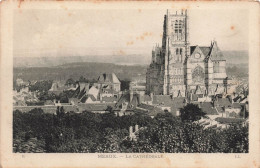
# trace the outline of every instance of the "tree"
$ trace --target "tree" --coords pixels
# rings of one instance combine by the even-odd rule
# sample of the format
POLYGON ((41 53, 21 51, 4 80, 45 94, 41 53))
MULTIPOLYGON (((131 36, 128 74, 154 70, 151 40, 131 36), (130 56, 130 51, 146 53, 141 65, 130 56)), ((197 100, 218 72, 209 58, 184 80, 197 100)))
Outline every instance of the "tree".
POLYGON ((67 86, 74 85, 77 83, 71 78, 70 78, 66 81, 65 85, 67 86))
POLYGON ((110 113, 114 112, 113 111, 113 107, 111 106, 107 106, 106 112, 107 111, 110 113))
POLYGON ((181 112, 180 118, 181 116, 182 121, 192 121, 190 122, 196 121, 200 119, 201 119, 201 117, 205 116, 206 113, 203 112, 198 106, 199 105, 192 104, 190 103, 188 104, 184 107, 180 109, 180 114, 181 112))

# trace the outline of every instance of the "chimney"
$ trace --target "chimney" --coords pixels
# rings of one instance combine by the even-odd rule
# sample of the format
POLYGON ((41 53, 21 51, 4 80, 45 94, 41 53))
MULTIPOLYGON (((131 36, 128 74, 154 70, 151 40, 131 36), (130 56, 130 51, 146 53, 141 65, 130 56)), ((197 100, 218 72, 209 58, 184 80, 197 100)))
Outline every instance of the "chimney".
POLYGON ((215 107, 217 106, 217 102, 216 98, 212 98, 212 102, 214 108, 215 107))
POLYGON ((151 100, 153 103, 153 93, 150 93, 151 100))
POLYGON ((140 105, 143 101, 144 103, 144 92, 140 91, 142 92, 139 92, 139 103, 140 105))
POLYGON ((131 103, 133 98, 133 92, 134 91, 130 90, 130 98, 129 103, 131 103))
POLYGON ((180 111, 178 109, 176 112, 176 116, 180 116, 180 111))
POLYGON ((131 125, 129 128, 129 134, 130 140, 132 140, 133 132, 133 127, 131 125))
POLYGON ((200 109, 201 107, 202 102, 201 101, 198 105, 200 109))
POLYGON ((135 131, 136 133, 139 129, 137 123, 135 126, 135 131))

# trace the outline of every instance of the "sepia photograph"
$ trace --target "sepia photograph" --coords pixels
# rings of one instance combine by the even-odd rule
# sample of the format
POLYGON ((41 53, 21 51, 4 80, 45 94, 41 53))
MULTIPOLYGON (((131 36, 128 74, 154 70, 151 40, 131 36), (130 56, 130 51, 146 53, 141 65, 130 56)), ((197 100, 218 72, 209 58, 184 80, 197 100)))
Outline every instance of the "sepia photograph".
POLYGON ((29 10, 22 13, 15 11, 13 21, 21 26, 14 28, 14 65, 13 88, 13 152, 76 152, 83 153, 132 152, 195 153, 248 153, 248 118, 249 114, 248 99, 249 95, 248 80, 248 39, 247 10, 228 11, 222 10, 205 11, 182 9, 166 9, 161 11, 139 10, 130 10, 104 11, 92 10, 71 12, 64 19, 62 11, 53 11, 29 10), (220 22, 226 22, 226 15, 232 24, 228 27, 220 22), (126 20, 131 15, 137 15, 137 20, 126 20), (79 26, 86 26, 80 32, 76 31, 79 26), (129 38, 128 32, 138 28, 129 38), (111 19, 110 23, 102 22, 111 19))
MULTIPOLYGON (((161 2, 155 2, 160 8, 154 8, 155 4, 148 7, 138 6, 138 2, 122 7, 124 3, 116 3, 112 9, 113 3, 95 1, 88 7, 71 7, 65 3, 55 2, 56 7, 28 7, 28 2, 20 2, 17 7, 12 9, 12 51, 10 75, 6 75, 12 88, 9 111, 10 119, 9 125, 11 138, 9 143, 12 155, 27 157, 26 153, 49 154, 92 154, 97 159, 156 159, 165 158, 166 154, 219 154, 223 158, 227 154, 237 154, 233 157, 239 159, 246 154, 250 154, 250 147, 254 142, 250 141, 249 130, 256 127, 257 120, 252 121, 252 115, 256 119, 257 115, 252 114, 256 112, 251 100, 255 102, 260 100, 251 96, 251 92, 256 92, 257 82, 253 83, 249 80, 250 73, 250 59, 259 56, 251 51, 252 44, 250 26, 252 13, 248 7, 201 7, 195 3, 190 5, 180 5, 173 3, 159 6, 161 2), (109 7, 101 7, 104 3, 109 7)), ((259 126, 257 130, 255 137, 259 139, 259 126)), ((253 162, 257 168, 258 161, 253 162)), ((258 142, 256 148, 260 148, 258 142)))

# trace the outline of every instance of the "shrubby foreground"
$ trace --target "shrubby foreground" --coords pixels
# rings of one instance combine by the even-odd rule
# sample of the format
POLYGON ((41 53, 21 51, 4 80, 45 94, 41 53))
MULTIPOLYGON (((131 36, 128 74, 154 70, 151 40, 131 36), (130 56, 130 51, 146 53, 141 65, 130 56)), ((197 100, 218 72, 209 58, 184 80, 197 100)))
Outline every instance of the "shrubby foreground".
POLYGON ((173 116, 169 113, 159 114, 152 119, 148 116, 135 114, 133 115, 118 117, 112 113, 102 114, 97 114, 89 112, 78 113, 70 112, 65 113, 62 107, 58 109, 56 114, 48 114, 43 112, 42 109, 34 109, 27 113, 23 113, 17 110, 13 114, 13 152, 26 153, 30 152, 65 153, 115 153, 119 152, 130 153, 143 153, 147 152, 151 153, 155 152, 166 153, 248 153, 248 127, 243 127, 235 125, 223 130, 218 130, 210 128, 205 129, 200 125, 195 122, 189 121, 181 121, 181 119, 173 116), (144 129, 140 130, 136 141, 130 140, 128 128, 137 124, 144 129))

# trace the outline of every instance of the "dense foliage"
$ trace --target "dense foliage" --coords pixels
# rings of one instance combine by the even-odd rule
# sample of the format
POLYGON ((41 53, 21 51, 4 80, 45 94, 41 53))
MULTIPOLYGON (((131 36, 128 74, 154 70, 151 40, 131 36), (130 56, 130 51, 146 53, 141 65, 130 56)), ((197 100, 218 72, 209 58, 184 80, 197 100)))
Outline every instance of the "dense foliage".
POLYGON ((198 107, 198 105, 189 103, 190 104, 188 104, 184 107, 180 109, 180 116, 183 122, 184 121, 196 121, 200 119, 202 119, 200 118, 204 116, 207 114, 203 112, 201 108, 198 107))
POLYGON ((129 126, 137 124, 141 126, 145 126, 153 120, 147 116, 134 115, 130 116, 116 117, 113 113, 103 114, 96 114, 89 112, 77 113, 71 112, 65 113, 62 107, 61 109, 57 109, 57 114, 47 114, 42 111, 42 109, 34 109, 27 113, 23 113, 18 110, 14 111, 13 136, 14 142, 14 152, 34 152, 35 150, 49 152, 122 152, 121 148, 118 146, 128 134, 128 130, 129 126), (33 140, 37 139, 37 143, 34 144, 34 149, 27 146, 31 144, 33 140), (38 144, 45 144, 43 148, 37 145, 38 144))
POLYGON ((147 152, 152 153, 152 152, 175 153, 248 153, 248 127, 232 126, 227 129, 222 130, 208 129, 203 129, 203 126, 197 124, 192 122, 183 122, 178 118, 174 117, 169 113, 164 114, 155 116, 155 122, 156 124, 151 127, 147 127, 143 132, 139 134, 139 138, 138 141, 124 142, 124 144, 129 151, 127 152, 147 152))
POLYGON ((51 80, 40 80, 42 81, 38 81, 34 84, 30 84, 29 89, 30 91, 35 92, 35 91, 42 92, 46 92, 51 88, 53 81, 51 80))
POLYGON ((170 113, 159 114, 153 119, 147 116, 137 114, 133 115, 118 117, 112 113, 102 114, 97 114, 89 112, 78 113, 70 112, 65 113, 62 107, 57 109, 57 114, 49 114, 45 113, 40 109, 34 109, 29 112, 25 113, 18 111, 14 111, 13 134, 13 148, 14 152, 100 152, 188 152, 226 152, 248 152, 248 127, 243 127, 235 126, 223 130, 205 129, 201 126, 193 122, 182 122, 180 118, 172 116, 170 113), (139 131, 137 141, 133 141, 128 138, 128 128, 137 124, 141 127, 139 131))

